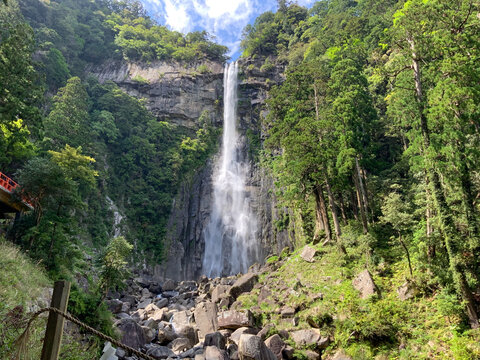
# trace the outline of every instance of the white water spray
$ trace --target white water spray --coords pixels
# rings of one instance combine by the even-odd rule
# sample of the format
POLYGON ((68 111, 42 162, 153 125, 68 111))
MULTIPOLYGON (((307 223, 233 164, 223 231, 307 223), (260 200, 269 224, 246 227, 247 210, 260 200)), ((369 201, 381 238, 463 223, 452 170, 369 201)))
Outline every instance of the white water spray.
POLYGON ((250 202, 245 189, 245 178, 249 171, 248 164, 240 158, 240 141, 236 126, 237 80, 238 64, 234 62, 225 66, 224 77, 224 123, 221 155, 214 174, 213 191, 213 204, 210 220, 204 231, 205 249, 203 263, 203 274, 212 277, 235 274, 241 272, 246 272, 251 264, 259 260, 260 253, 257 238, 257 220, 251 209, 250 202))

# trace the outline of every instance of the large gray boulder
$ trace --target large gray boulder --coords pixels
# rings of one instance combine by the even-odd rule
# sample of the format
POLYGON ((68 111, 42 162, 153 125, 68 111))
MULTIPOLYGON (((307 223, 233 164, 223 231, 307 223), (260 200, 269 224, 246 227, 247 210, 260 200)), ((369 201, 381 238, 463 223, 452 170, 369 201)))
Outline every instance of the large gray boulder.
POLYGON ((166 307, 168 304, 168 299, 166 298, 160 298, 155 304, 157 307, 161 309, 162 308, 166 307))
POLYGON ((230 336, 229 340, 234 343, 238 346, 240 339, 241 335, 244 334, 248 334, 257 335, 257 330, 247 327, 241 327, 237 329, 230 335, 230 336))
POLYGON ((206 334, 216 332, 218 329, 218 325, 217 314, 218 310, 216 304, 212 302, 202 302, 196 306, 194 313, 195 322, 198 330, 198 335, 200 339, 205 339, 206 334))
POLYGON ((341 348, 340 350, 338 350, 330 360, 353 360, 350 356, 345 353, 341 348))
POLYGON ((224 336, 219 332, 215 332, 213 333, 207 334, 205 338, 204 345, 205 347, 210 346, 214 346, 222 350, 226 350, 226 341, 224 336))
POLYGON ((216 303, 217 303, 221 300, 229 297, 229 292, 231 288, 231 286, 227 285, 222 285, 220 284, 215 287, 212 292, 211 297, 212 301, 216 303))
POLYGON ((353 286, 356 290, 360 292, 360 298, 364 299, 379 292, 378 289, 371 275, 367 269, 363 270, 353 281, 353 286))
POLYGON ((237 298, 240 294, 244 293, 249 292, 253 289, 254 285, 258 282, 258 275, 253 273, 248 273, 243 275, 238 279, 235 282, 232 286, 230 290, 230 294, 233 298, 237 298))
POLYGON ((147 355, 149 355, 156 359, 165 359, 173 357, 175 357, 175 353, 172 350, 165 346, 160 346, 156 345, 150 347, 147 352, 147 355))
POLYGON ((191 342, 188 338, 180 337, 178 338, 173 340, 168 346, 175 354, 179 354, 187 350, 193 346, 195 344, 191 344, 191 342))
POLYGON ((286 344, 285 343, 278 334, 275 334, 267 339, 266 341, 265 339, 265 344, 271 351, 276 357, 278 360, 282 360, 282 352, 284 349, 286 344))
POLYGON ((303 249, 300 255, 302 259, 306 261, 311 263, 314 262, 314 259, 317 252, 316 249, 313 248, 307 245, 303 248, 303 249))
POLYGON ((221 350, 214 346, 208 346, 205 348, 204 357, 205 355, 205 360, 229 360, 229 356, 225 350, 221 350))
POLYGON ((242 334, 240 338, 238 349, 239 360, 277 360, 277 357, 273 354, 271 350, 267 348, 261 338, 255 335, 246 334, 242 334))
POLYGON ((320 341, 321 337, 320 331, 316 329, 308 329, 304 330, 298 330, 291 333, 290 334, 290 335, 292 339, 298 347, 301 347, 308 346, 316 344, 320 341))
POLYGON ((251 312, 247 310, 241 311, 230 310, 219 313, 217 320, 219 329, 237 329, 243 327, 253 327, 253 317, 251 312))
POLYGON ((122 312, 123 304, 123 302, 117 299, 113 299, 111 300, 107 300, 106 303, 109 310, 110 311, 114 314, 118 314, 118 313, 122 312))
POLYGON ((147 343, 145 338, 143 329, 137 322, 130 318, 127 318, 120 320, 117 326, 121 334, 121 342, 130 347, 137 349, 147 343))
POLYGON ((165 291, 171 291, 175 290, 176 286, 176 285, 174 281, 170 279, 166 279, 162 286, 162 290, 165 291))

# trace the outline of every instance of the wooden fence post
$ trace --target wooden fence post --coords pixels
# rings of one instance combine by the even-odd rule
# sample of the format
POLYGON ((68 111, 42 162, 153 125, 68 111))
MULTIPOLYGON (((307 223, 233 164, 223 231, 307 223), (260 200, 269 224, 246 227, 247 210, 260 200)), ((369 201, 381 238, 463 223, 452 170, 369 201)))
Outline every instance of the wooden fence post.
MULTIPOLYGON (((63 332, 64 318, 56 313, 50 311, 48 319, 42 352, 41 360, 57 360, 58 358, 63 332)), ((51 306, 63 312, 66 312, 70 290, 70 283, 61 279, 61 281, 55 281, 53 294, 51 302, 51 306)))

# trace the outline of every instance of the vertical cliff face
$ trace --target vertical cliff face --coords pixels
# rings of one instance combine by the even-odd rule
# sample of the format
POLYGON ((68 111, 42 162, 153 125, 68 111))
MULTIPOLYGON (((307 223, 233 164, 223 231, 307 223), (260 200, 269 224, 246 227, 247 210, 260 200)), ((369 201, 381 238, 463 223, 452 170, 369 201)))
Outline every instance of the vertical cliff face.
MULTIPOLYGON (((276 230, 275 223, 279 216, 273 190, 273 181, 268 175, 267 171, 260 166, 258 158, 262 140, 262 117, 267 116, 265 103, 268 89, 274 84, 279 83, 283 80, 281 68, 275 68, 269 72, 259 71, 261 63, 257 63, 250 59, 241 59, 239 63, 240 67, 238 97, 238 130, 240 135, 241 149, 240 157, 248 160, 250 164, 250 171, 246 180, 247 197, 250 197, 253 210, 258 218, 258 236, 261 243, 264 256, 279 252, 286 246, 292 246, 287 232, 276 230)), ((163 277, 178 279, 195 278, 201 275, 203 254, 205 250, 203 232, 208 222, 211 209, 212 193, 213 189, 212 182, 213 167, 216 162, 217 153, 196 176, 190 183, 184 185, 180 191, 173 206, 169 224, 168 240, 170 245, 165 264, 156 267, 156 274, 163 277)))
MULTIPOLYGON (((144 98, 148 109, 160 120, 167 121, 194 131, 198 129, 198 120, 203 111, 208 111, 211 123, 218 127, 222 127, 223 101, 223 64, 209 62, 187 67, 177 64, 158 62, 147 64, 130 64, 122 62, 105 64, 102 68, 90 69, 90 72, 97 76, 101 82, 113 81, 129 94, 139 98, 144 98)), ((282 69, 274 68, 269 71, 260 71, 261 64, 250 59, 239 60, 240 67, 238 95, 238 129, 242 146, 240 156, 249 160, 250 170, 246 180, 247 196, 251 198, 253 210, 258 216, 258 236, 262 244, 263 255, 280 252, 283 247, 290 245, 288 233, 276 230, 274 224, 278 217, 275 202, 272 180, 258 162, 258 152, 261 146, 262 136, 261 120, 266 114, 265 100, 270 86, 282 81, 282 69)), ((173 203, 166 234, 167 251, 164 262, 151 269, 156 276, 178 280, 196 278, 201 274, 203 257, 205 249, 203 233, 211 212, 213 167, 219 154, 215 154, 206 164, 181 185, 173 203)))

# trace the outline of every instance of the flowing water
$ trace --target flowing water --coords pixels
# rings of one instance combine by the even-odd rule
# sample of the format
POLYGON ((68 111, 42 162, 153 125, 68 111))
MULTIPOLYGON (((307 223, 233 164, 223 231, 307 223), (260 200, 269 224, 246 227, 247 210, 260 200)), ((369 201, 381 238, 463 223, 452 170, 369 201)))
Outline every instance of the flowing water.
POLYGON ((204 231, 205 249, 203 264, 203 273, 210 277, 229 275, 247 271, 250 265, 259 260, 259 245, 257 239, 257 219, 251 209, 250 200, 247 195, 245 184, 246 175, 249 171, 248 164, 241 157, 241 143, 236 124, 237 90, 238 63, 234 62, 225 66, 224 77, 224 122, 221 155, 215 168, 213 186, 213 203, 210 220, 204 231))

